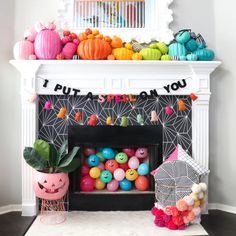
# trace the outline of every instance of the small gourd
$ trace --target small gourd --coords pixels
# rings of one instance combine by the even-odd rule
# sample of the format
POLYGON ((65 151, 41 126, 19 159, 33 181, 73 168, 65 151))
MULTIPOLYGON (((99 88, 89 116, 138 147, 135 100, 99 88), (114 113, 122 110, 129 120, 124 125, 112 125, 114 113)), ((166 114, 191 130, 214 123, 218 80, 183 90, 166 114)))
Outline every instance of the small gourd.
POLYGON ((142 60, 142 55, 139 53, 134 53, 132 56, 132 60, 142 60))
POLYGON ((176 41, 181 44, 183 44, 189 41, 189 40, 191 36, 189 32, 190 31, 181 31, 177 34, 176 39, 176 41))
POLYGON ((157 42, 159 43, 156 43, 157 50, 158 48, 160 50, 162 54, 167 54, 168 52, 168 47, 165 43, 161 42, 157 42))
POLYGON ((134 53, 133 51, 126 48, 117 48, 112 50, 112 54, 115 56, 116 60, 131 60, 132 58, 133 53, 134 53))
POLYGON ((214 59, 215 55, 213 51, 214 50, 206 49, 200 49, 196 50, 195 52, 193 52, 196 56, 197 54, 198 60, 203 61, 210 61, 214 59))
POLYGON ((186 56, 186 48, 184 47, 185 46, 179 43, 173 43, 169 45, 169 50, 168 54, 171 56, 186 56))
POLYGON ((29 56, 33 54, 34 54, 34 44, 32 42, 24 40, 24 41, 17 42, 14 47, 13 51, 14 57, 17 60, 25 60, 29 59, 29 56))
POLYGON ((160 60, 162 54, 161 53, 158 49, 144 48, 140 51, 140 53, 142 56, 143 60, 160 60))
POLYGON ((187 57, 185 56, 179 56, 179 60, 182 61, 186 61, 187 59, 187 57))
POLYGON ((172 57, 171 59, 171 56, 166 54, 167 55, 162 55, 161 58, 161 60, 167 61, 171 61, 172 57))
POLYGON ((190 39, 185 45, 186 49, 191 52, 193 52, 197 50, 198 48, 198 44, 195 39, 190 39))
POLYGON ((186 57, 188 61, 197 61, 198 60, 198 56, 195 54, 188 54, 186 57))

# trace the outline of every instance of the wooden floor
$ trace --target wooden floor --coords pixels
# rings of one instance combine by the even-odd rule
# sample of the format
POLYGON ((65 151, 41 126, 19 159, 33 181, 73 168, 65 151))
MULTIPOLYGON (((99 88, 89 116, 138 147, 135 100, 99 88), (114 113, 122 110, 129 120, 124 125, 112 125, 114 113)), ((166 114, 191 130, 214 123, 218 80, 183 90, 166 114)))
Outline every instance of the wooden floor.
MULTIPOLYGON (((232 214, 216 210, 211 210, 209 214, 210 215, 206 215, 202 216, 202 224, 205 229, 206 229, 210 236, 236 236, 236 214, 232 214)), ((21 217, 21 213, 19 212, 13 212, 1 215, 0 216, 0 236, 23 236, 32 223, 34 219, 34 217, 21 217)))

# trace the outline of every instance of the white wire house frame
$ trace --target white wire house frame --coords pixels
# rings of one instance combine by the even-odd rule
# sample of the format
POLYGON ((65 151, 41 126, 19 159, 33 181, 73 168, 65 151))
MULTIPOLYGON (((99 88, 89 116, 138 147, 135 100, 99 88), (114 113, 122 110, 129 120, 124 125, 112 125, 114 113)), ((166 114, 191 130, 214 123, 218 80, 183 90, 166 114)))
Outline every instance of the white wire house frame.
POLYGON ((97 0, 59 0, 58 13, 58 21, 60 29, 70 29, 77 33, 82 31, 86 28, 97 28, 101 30, 102 34, 111 36, 116 35, 121 37, 124 41, 128 42, 134 39, 142 43, 144 42, 148 43, 152 40, 162 41, 168 43, 173 39, 173 32, 169 29, 169 25, 173 20, 172 11, 169 7, 173 0, 97 0))

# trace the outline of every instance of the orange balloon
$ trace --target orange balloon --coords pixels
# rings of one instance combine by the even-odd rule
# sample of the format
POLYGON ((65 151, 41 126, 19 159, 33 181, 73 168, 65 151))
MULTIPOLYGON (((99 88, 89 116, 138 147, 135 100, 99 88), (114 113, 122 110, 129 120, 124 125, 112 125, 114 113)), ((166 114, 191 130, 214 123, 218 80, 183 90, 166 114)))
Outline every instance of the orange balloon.
POLYGON ((146 191, 148 189, 149 185, 149 181, 147 177, 145 176, 138 176, 138 177, 135 181, 135 185, 136 189, 142 191, 146 191))
POLYGON ((105 164, 105 169, 112 173, 118 168, 119 168, 119 167, 118 163, 114 160, 107 160, 105 164))

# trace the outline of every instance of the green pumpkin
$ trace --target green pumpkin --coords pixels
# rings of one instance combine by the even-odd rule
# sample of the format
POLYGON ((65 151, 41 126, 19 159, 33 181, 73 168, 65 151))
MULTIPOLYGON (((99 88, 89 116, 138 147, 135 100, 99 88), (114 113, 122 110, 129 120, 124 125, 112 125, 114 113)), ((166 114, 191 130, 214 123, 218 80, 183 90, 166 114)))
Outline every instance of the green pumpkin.
POLYGON ((169 55, 162 55, 161 60, 168 61, 172 60, 171 56, 169 55))
POLYGON ((160 50, 162 54, 167 54, 168 52, 168 47, 165 43, 161 42, 157 42, 159 43, 156 43, 157 50, 158 48, 160 50))
POLYGON ((158 49, 145 48, 141 50, 140 53, 142 56, 143 60, 160 60, 162 54, 161 53, 158 49))

